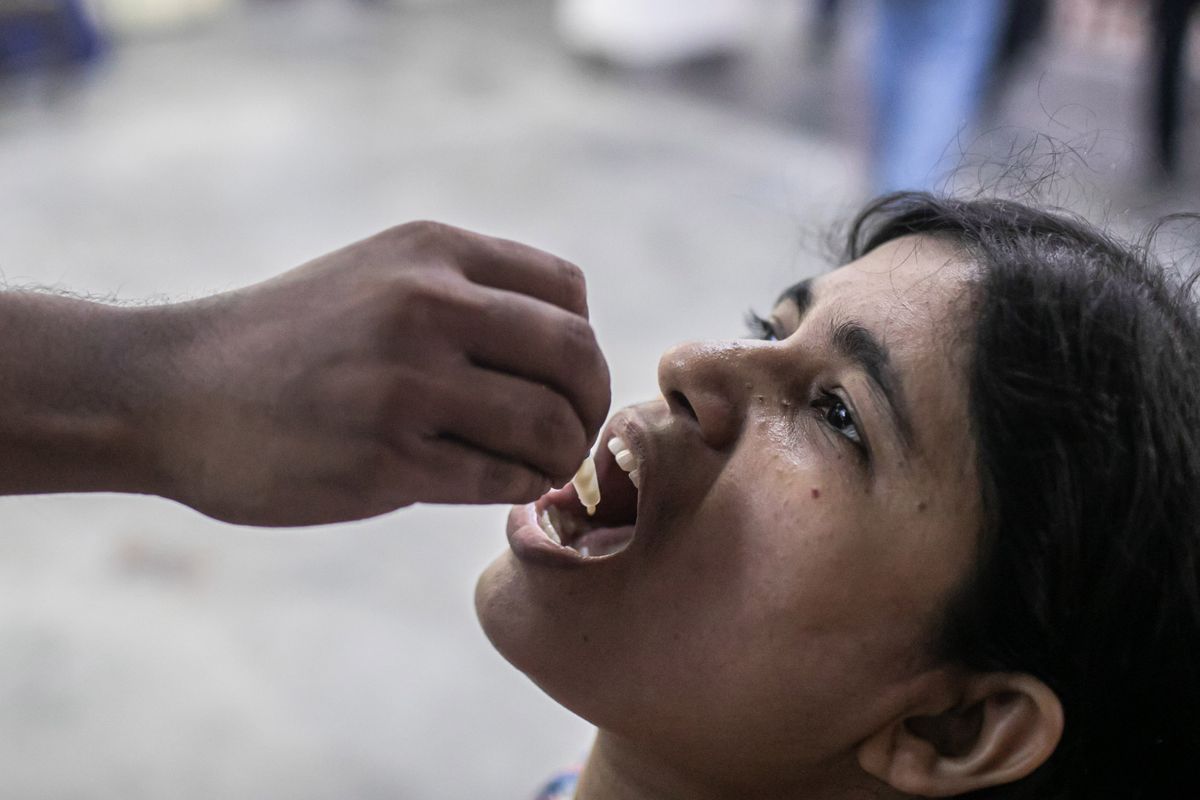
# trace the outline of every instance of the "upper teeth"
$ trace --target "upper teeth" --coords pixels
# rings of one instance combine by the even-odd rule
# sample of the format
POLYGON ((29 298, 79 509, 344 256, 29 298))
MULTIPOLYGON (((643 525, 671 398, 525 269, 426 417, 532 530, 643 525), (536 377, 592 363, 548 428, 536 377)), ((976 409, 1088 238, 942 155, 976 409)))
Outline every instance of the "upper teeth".
POLYGON ((618 465, 623 471, 627 472, 632 483, 640 490, 640 460, 637 455, 630 450, 626 442, 620 436, 614 436, 607 442, 607 447, 614 455, 618 465))

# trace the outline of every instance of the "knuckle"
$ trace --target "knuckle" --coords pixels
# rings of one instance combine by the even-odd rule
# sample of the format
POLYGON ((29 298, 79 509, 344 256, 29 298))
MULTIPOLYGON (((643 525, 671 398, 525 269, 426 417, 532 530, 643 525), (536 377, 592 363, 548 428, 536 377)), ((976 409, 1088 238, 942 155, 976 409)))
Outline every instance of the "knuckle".
POLYGON ((582 270, 574 264, 562 259, 556 259, 556 269, 559 281, 563 288, 564 297, 570 307, 581 309, 586 307, 587 290, 586 285, 586 278, 582 270))
POLYGON ((394 287, 395 294, 393 299, 397 313, 397 320, 417 324, 424 327, 450 313, 454 313, 458 305, 457 294, 453 281, 444 276, 433 274, 405 274, 397 277, 394 287))
POLYGON ((463 232, 447 224, 429 220, 418 220, 393 227, 384 233, 399 251, 407 254, 444 267, 456 265, 463 232))
POLYGON ((430 242, 442 239, 448 230, 446 225, 430 220, 417 220, 399 225, 392 229, 397 235, 414 242, 430 242))
POLYGON ((424 221, 402 223, 391 226, 372 237, 373 241, 386 249, 388 253, 420 252, 422 244, 431 238, 429 226, 435 224, 424 221))
POLYGON ((564 346, 567 351, 567 356, 573 364, 582 356, 586 355, 590 358, 593 353, 597 351, 597 343, 594 331, 589 322, 581 317, 570 316, 563 327, 564 346))
POLYGON ((502 295, 492 292, 486 292, 477 297, 470 305, 468 310, 475 319, 489 326, 502 323, 508 313, 507 302, 502 295))
POLYGON ((581 388, 590 384, 600 372, 604 372, 607 368, 602 357, 594 330, 588 321, 580 317, 572 317, 563 325, 562 336, 561 363, 571 381, 571 386, 581 388))
POLYGON ((397 278, 392 288, 391 304, 396 310, 393 319, 400 329, 423 329, 430 324, 436 304, 434 296, 435 287, 427 281, 417 280, 414 276, 402 275, 397 278))

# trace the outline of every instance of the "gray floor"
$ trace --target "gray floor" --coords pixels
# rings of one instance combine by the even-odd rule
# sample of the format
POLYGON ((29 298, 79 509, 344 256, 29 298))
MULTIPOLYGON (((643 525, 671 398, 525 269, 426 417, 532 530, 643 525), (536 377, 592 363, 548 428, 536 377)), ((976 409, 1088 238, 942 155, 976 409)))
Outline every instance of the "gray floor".
MULTIPOLYGON (((625 403, 652 394, 657 354, 677 339, 738 334, 746 306, 764 306, 785 281, 819 268, 820 231, 859 202, 865 179, 855 137, 840 135, 836 120, 813 125, 722 95, 717 78, 693 71, 672 77, 621 76, 573 63, 555 47, 546 2, 492 2, 403 11, 346 2, 264 3, 201 31, 128 47, 92 73, 61 85, 25 81, 0 85, 0 269, 10 285, 50 285, 132 301, 193 296, 253 282, 398 221, 430 217, 529 242, 572 258, 589 272, 594 320, 613 368, 616 402, 625 403)), ((543 775, 582 752, 590 730, 541 695, 491 651, 472 618, 474 576, 503 546, 503 509, 415 509, 369 522, 320 530, 268 532, 231 528, 155 499, 100 496, 0 500, 0 798, 294 798, 524 798, 543 775)), ((780 97, 803 96, 807 84, 780 88, 780 97)), ((853 120, 853 102, 828 112, 853 120)))

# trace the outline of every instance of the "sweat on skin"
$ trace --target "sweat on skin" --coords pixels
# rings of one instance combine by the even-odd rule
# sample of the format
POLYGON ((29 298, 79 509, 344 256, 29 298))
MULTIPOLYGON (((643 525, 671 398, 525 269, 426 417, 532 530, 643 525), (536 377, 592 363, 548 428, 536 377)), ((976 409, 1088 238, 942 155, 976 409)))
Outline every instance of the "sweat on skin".
MULTIPOLYGON (((670 349, 659 362, 660 399, 619 411, 599 436, 604 446, 616 435, 637 455, 641 484, 624 513, 588 524, 571 490, 557 490, 509 515, 509 548, 480 576, 475 599, 483 628, 499 652, 553 698, 600 729, 579 784, 579 800, 671 798, 807 798, 946 796, 1021 778, 1049 757, 1061 734, 1061 708, 1052 691, 1028 675, 974 674, 938 661, 929 648, 940 614, 972 568, 982 516, 965 388, 971 267, 956 251, 931 239, 908 236, 880 247, 854 262, 784 293, 768 321, 770 340, 690 343, 670 349), (564 553, 530 521, 551 505, 581 526, 632 524, 633 538, 621 551, 593 559, 564 553)), ((603 445, 597 449, 597 474, 603 496, 628 491, 628 479, 603 445)))

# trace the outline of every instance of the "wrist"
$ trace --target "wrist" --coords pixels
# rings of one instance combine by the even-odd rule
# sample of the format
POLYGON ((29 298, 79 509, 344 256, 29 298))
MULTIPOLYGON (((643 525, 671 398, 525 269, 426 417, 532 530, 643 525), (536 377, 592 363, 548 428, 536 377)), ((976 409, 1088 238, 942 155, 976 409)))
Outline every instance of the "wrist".
POLYGON ((0 334, 8 343, 0 357, 0 451, 6 455, 0 468, 0 493, 25 493, 109 491, 163 494, 167 463, 160 434, 170 402, 179 334, 172 324, 173 307, 121 308, 75 299, 28 293, 5 293, 0 308, 0 334))

